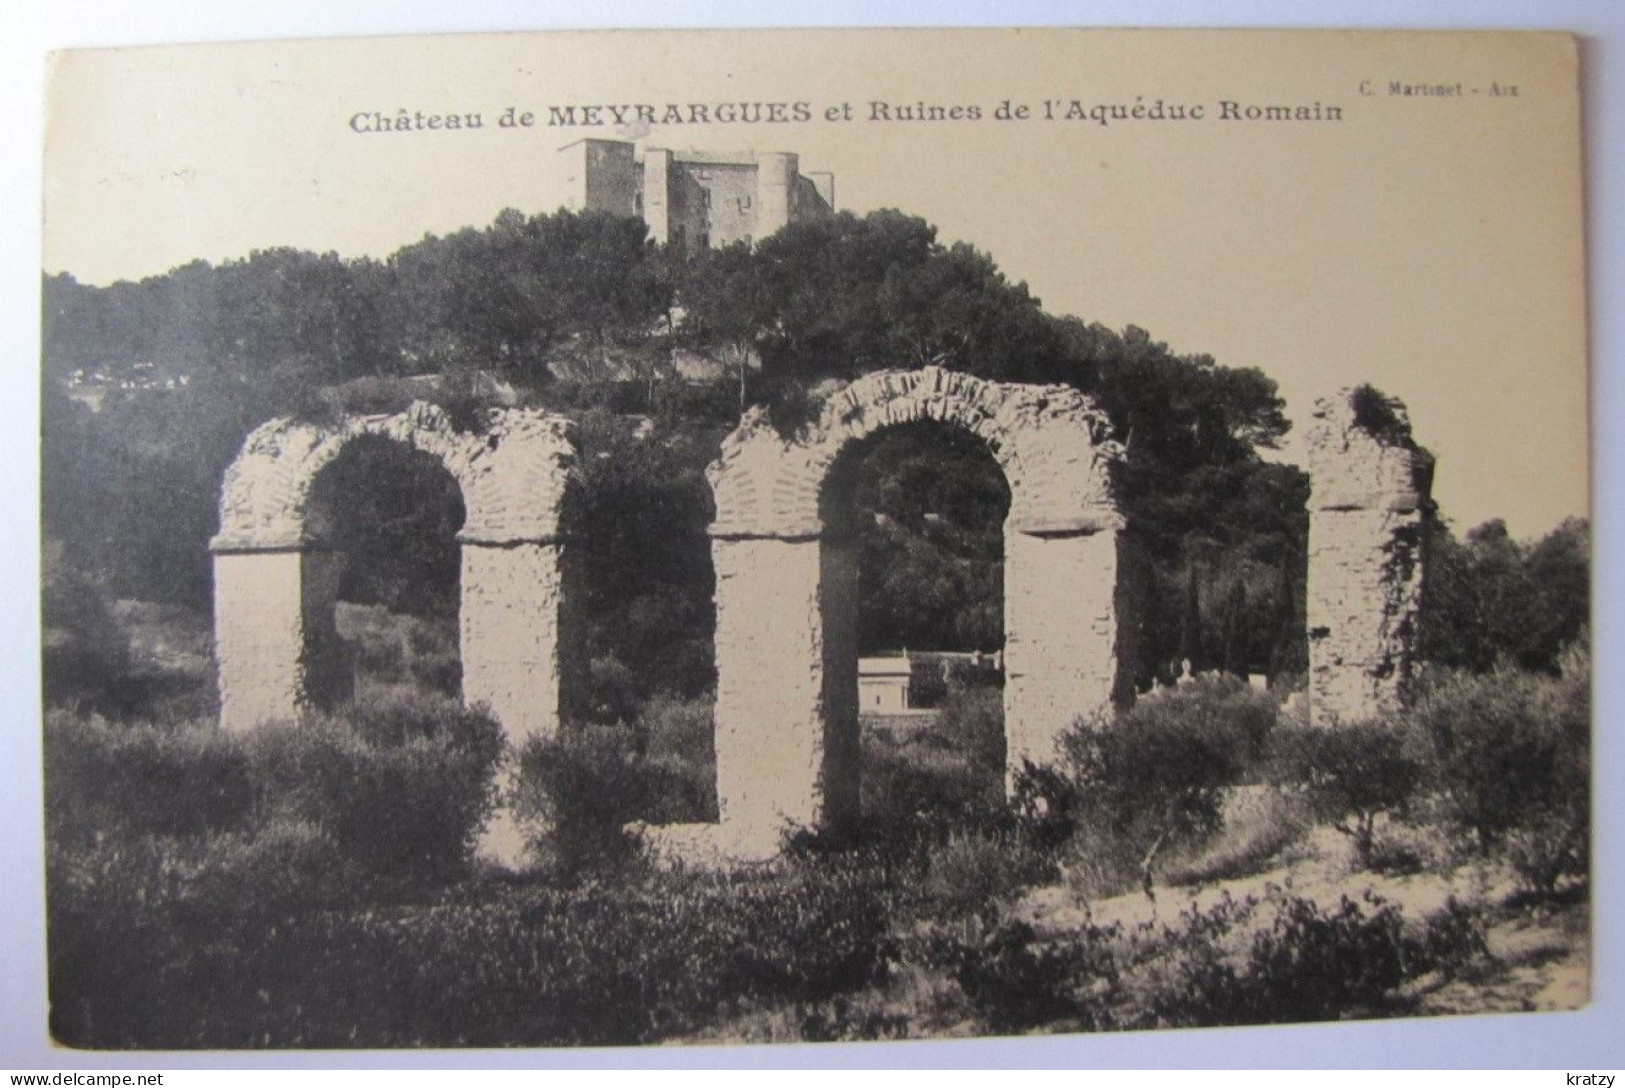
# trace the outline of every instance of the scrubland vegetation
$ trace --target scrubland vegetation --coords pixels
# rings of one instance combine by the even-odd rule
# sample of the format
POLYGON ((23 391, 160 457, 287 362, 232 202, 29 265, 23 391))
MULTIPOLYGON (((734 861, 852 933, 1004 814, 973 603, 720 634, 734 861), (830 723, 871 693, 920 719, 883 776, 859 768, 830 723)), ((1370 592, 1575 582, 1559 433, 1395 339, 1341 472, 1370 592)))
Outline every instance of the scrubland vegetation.
POLYGON ((472 847, 498 796, 493 771, 504 752, 496 724, 442 696, 398 687, 304 724, 223 736, 209 720, 111 720, 86 709, 54 709, 46 724, 52 1026, 59 1041, 82 1047, 192 1047, 617 1044, 675 1040, 854 1039, 1256 1023, 1425 1013, 1437 993, 1499 993, 1480 1007, 1517 1007, 1536 987, 1495 986, 1520 965, 1579 970, 1585 947, 1588 662, 1573 650, 1559 676, 1441 674, 1403 718, 1333 731, 1308 730, 1267 695, 1218 676, 1146 697, 1117 722, 1079 721, 1060 763, 1028 772, 1005 804, 997 692, 954 691, 941 722, 900 736, 867 731, 864 831, 840 841, 795 833, 777 863, 722 871, 655 868, 637 852, 627 822, 714 818, 707 705, 660 699, 622 727, 583 725, 517 754, 516 801, 539 819, 528 872, 482 871, 472 847), (1552 931, 1535 953, 1497 955, 1504 935, 1535 925, 1552 931))

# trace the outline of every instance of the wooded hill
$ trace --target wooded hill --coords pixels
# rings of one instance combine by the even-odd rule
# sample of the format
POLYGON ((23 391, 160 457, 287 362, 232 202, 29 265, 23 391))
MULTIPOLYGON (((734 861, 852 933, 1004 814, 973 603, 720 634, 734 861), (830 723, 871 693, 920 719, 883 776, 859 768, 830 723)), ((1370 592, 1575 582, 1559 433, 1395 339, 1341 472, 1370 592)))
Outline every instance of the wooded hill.
MULTIPOLYGON (((585 545, 596 706, 617 717, 658 691, 695 695, 711 684, 710 495, 702 473, 746 405, 763 404, 788 431, 815 412, 821 387, 879 369, 938 365, 1001 381, 1062 382, 1091 394, 1109 415, 1128 451, 1118 493, 1147 559, 1141 682, 1179 662, 1288 676, 1302 671, 1306 476, 1258 457, 1289 429, 1275 383, 1258 370, 1177 353, 1134 326, 1120 332, 1054 314, 970 244, 943 245, 930 223, 893 210, 793 225, 756 244, 690 254, 648 243, 642 222, 593 213, 526 216, 510 209, 485 228, 426 238, 381 261, 276 248, 216 266, 197 261, 139 282, 91 288, 64 274, 45 278, 44 529, 56 543, 45 603, 100 595, 207 607, 219 481, 249 429, 274 416, 397 410, 416 397, 438 400, 468 427, 497 399, 560 410, 578 420, 585 485, 576 524, 585 545)), ((1002 522, 1009 495, 995 463, 976 443, 928 429, 907 429, 877 444, 854 488, 863 557, 862 649, 995 649, 1001 641, 1002 522)), ((1576 521, 1532 548, 1487 525, 1459 544, 1441 529, 1429 648, 1436 660, 1485 667, 1499 655, 1544 668, 1585 623, 1588 531, 1576 521)), ((342 544, 353 556, 343 597, 421 615, 448 616, 455 609, 455 528, 462 516, 454 484, 435 463, 384 448, 360 451, 330 484, 346 494, 342 544)))

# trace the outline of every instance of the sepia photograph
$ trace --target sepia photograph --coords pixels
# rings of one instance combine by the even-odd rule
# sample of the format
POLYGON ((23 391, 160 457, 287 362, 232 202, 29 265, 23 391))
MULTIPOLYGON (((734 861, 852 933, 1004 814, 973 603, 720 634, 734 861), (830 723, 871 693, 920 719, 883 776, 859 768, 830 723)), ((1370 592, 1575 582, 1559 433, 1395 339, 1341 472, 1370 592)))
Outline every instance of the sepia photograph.
POLYGON ((1561 32, 805 28, 455 34, 66 49, 48 59, 44 122, 38 528, 46 996, 43 1026, 62 1053, 868 1043, 1574 1012, 1594 997, 1592 531, 1581 40, 1561 32))

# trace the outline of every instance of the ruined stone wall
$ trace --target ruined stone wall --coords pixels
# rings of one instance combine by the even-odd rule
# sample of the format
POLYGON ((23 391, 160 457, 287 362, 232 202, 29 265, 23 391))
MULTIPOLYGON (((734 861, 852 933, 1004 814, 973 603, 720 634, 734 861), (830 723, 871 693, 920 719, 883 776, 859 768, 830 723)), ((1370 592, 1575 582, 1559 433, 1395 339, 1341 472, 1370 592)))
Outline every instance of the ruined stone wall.
POLYGON ((560 626, 564 542, 558 517, 575 455, 566 420, 534 411, 493 411, 482 434, 458 432, 441 409, 420 402, 396 416, 353 416, 331 425, 275 419, 252 432, 226 475, 221 500, 221 530, 210 544, 215 556, 216 651, 224 728, 248 730, 262 721, 296 719, 308 705, 334 695, 344 676, 332 616, 341 559, 325 551, 311 515, 310 498, 317 477, 354 439, 380 436, 435 455, 458 481, 465 506, 460 610, 464 696, 468 702, 486 702, 514 740, 556 729, 561 695, 560 626))
POLYGON ((822 489, 842 449, 888 427, 932 419, 981 437, 1007 477, 1012 497, 1006 529, 1006 725, 1012 766, 1053 758, 1055 739, 1076 718, 1110 703, 1119 668, 1116 652, 1117 538, 1123 523, 1111 495, 1109 470, 1122 451, 1109 437, 1109 423, 1087 398, 1069 387, 994 383, 939 368, 871 373, 828 398, 818 420, 790 440, 778 435, 759 409, 748 413, 708 472, 718 510, 711 529, 716 574, 718 699, 716 709, 718 789, 726 853, 770 853, 784 828, 832 823, 856 808, 856 569, 844 544, 828 538, 819 508, 822 489))
POLYGON ((1404 406, 1367 388, 1343 391, 1318 401, 1306 437, 1312 486, 1307 585, 1307 621, 1310 666, 1309 689, 1311 720, 1322 725, 1366 719, 1398 709, 1407 697, 1415 651, 1422 575, 1421 541, 1430 512, 1431 456, 1413 442, 1404 406))

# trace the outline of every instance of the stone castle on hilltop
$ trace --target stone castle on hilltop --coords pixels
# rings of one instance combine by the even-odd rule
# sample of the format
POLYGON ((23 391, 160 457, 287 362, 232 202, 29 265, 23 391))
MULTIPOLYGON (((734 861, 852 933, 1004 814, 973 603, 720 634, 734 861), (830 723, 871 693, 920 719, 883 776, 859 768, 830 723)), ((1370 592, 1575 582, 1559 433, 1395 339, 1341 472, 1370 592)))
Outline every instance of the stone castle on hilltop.
POLYGON ((558 151, 566 166, 565 206, 574 211, 601 211, 643 219, 654 242, 696 250, 757 241, 792 223, 831 215, 834 209, 834 175, 827 172, 800 173, 799 155, 787 152, 756 153, 745 152, 685 151, 651 147, 639 149, 630 141, 589 138, 567 144, 558 151))

